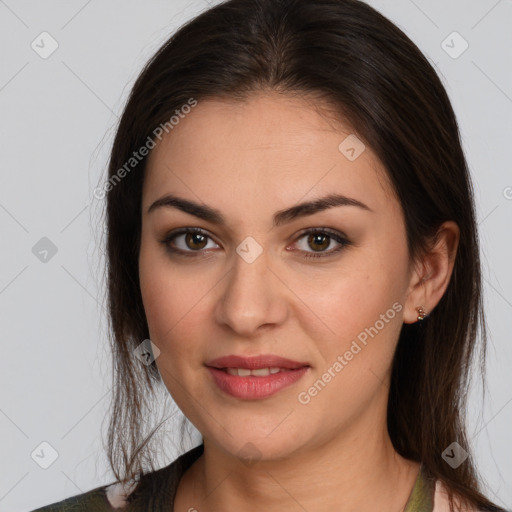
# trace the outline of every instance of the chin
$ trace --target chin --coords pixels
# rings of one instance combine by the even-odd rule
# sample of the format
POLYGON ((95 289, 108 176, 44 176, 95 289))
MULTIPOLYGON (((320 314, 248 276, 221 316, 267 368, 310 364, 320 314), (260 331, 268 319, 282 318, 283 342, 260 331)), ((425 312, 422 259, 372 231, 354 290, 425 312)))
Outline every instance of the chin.
POLYGON ((269 429, 265 427, 264 431, 249 430, 242 434, 238 431, 235 435, 230 436, 224 432, 222 438, 215 438, 214 443, 223 451, 228 455, 238 459, 247 466, 251 466, 258 462, 282 460, 291 457, 294 452, 302 446, 300 439, 295 433, 283 430, 279 432, 275 431, 268 436, 269 429))

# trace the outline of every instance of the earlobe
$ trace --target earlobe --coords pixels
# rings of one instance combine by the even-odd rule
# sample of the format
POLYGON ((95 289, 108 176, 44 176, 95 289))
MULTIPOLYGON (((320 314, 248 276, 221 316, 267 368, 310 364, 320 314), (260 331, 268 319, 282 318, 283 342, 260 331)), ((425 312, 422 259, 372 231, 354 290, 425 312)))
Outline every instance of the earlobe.
POLYGON ((428 255, 416 263, 410 280, 409 289, 405 303, 403 323, 410 324, 420 321, 427 317, 430 309, 426 284, 433 273, 428 269, 428 255))
POLYGON ((415 308, 418 313, 417 320, 420 321, 424 320, 428 315, 425 309, 424 310, 424 306, 419 306, 415 308))

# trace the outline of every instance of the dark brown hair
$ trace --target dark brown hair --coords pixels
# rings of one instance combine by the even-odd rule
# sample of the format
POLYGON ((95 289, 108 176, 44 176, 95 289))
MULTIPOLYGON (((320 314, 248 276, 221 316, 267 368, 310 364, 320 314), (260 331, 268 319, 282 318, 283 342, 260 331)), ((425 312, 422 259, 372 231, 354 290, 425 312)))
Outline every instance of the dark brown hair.
POLYGON ((367 4, 355 0, 229 0, 204 12, 179 29, 146 65, 134 85, 117 130, 109 165, 110 186, 106 197, 106 239, 108 308, 114 365, 114 389, 108 437, 108 456, 117 479, 125 481, 146 470, 144 460, 152 462, 148 435, 143 435, 143 424, 160 376, 154 363, 146 367, 132 355, 135 348, 149 336, 139 284, 138 267, 141 227, 141 199, 146 157, 114 183, 112 179, 138 149, 155 139, 155 131, 192 98, 199 102, 211 97, 244 102, 255 92, 270 90, 318 100, 334 107, 339 116, 377 154, 403 210, 410 258, 417 259, 428 249, 441 223, 451 219, 460 227, 460 241, 450 284, 437 306, 423 322, 403 326, 394 357, 388 407, 388 429, 394 447, 403 457, 423 463, 429 476, 441 479, 452 493, 482 510, 498 510, 482 493, 468 442, 465 424, 466 399, 470 383, 470 369, 475 358, 478 329, 482 330, 479 371, 484 372, 486 338, 478 239, 472 187, 454 112, 438 75, 419 49, 399 28, 367 4), (442 452, 456 440, 470 455, 456 470, 442 458, 442 452))

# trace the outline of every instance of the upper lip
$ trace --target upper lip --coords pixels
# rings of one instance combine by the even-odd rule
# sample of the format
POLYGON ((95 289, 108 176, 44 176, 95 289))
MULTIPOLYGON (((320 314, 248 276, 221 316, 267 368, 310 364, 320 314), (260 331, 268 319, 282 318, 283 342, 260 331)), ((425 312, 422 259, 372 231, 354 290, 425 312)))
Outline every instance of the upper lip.
POLYGON ((223 369, 224 368, 244 368, 248 369, 269 368, 276 367, 290 369, 296 369, 309 366, 309 364, 292 360, 274 355, 270 354, 262 354, 257 356, 247 357, 236 355, 231 355, 218 358, 211 360, 206 363, 206 366, 223 369))

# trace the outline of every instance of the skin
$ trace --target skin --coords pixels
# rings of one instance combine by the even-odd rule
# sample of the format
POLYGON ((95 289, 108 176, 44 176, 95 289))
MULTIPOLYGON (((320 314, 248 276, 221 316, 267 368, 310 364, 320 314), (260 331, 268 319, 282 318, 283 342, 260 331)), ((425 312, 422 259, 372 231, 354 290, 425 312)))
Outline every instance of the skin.
POLYGON ((313 101, 261 91, 243 103, 214 100, 202 101, 151 151, 143 191, 142 234, 139 260, 141 289, 151 337, 162 353, 155 360, 164 382, 178 406, 204 437, 204 453, 179 482, 174 511, 222 511, 379 511, 399 512, 404 508, 418 474, 420 464, 403 458, 395 452, 385 426, 391 364, 402 323, 415 323, 419 304, 429 313, 441 299, 451 276, 459 235, 456 223, 444 223, 436 245, 419 262, 411 262, 407 251, 404 220, 400 205, 387 183, 382 166, 369 146, 352 162, 337 147, 353 131, 333 119, 313 101), (309 371, 296 383, 263 400, 242 400, 226 395, 214 383, 204 363, 226 354, 254 355, 268 353, 310 363, 309 371), (401 308, 307 405, 298 402, 298 394, 309 389, 366 328, 374 325, 397 302, 401 308), (372 211, 350 206, 338 206, 272 228, 272 217, 277 211, 336 192, 364 202, 372 211), (148 206, 167 193, 212 206, 226 218, 226 226, 217 225, 175 208, 158 208, 147 214, 148 206), (330 256, 306 259, 304 254, 332 251, 341 245, 332 238, 309 243, 304 229, 328 227, 345 235, 351 243, 330 256), (172 244, 196 257, 172 255, 161 242, 170 231, 187 227, 203 228, 209 237, 201 241, 178 236, 172 244), (264 251, 250 264, 237 254, 236 248, 248 235, 254 238, 264 251), (258 462, 248 465, 238 452, 250 441, 258 451, 258 462))

